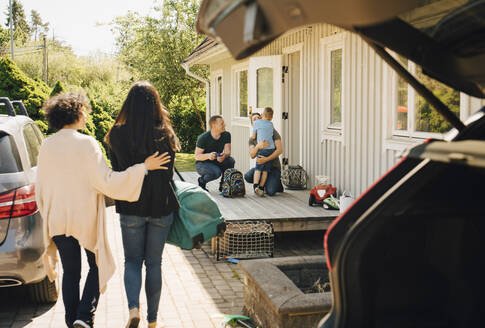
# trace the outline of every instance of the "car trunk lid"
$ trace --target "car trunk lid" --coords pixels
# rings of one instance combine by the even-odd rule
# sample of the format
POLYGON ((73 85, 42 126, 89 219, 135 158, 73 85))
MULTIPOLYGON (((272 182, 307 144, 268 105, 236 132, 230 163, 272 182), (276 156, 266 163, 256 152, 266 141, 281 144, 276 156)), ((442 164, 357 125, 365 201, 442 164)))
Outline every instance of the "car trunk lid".
POLYGON ((214 0, 206 0, 201 4, 197 25, 198 31, 223 41, 229 50, 236 59, 241 59, 251 55, 285 32, 295 27, 316 23, 327 23, 336 25, 360 34, 367 41, 376 43, 385 48, 390 49, 406 57, 422 67, 424 73, 458 90, 476 97, 485 97, 485 65, 481 65, 485 55, 485 1, 445 0, 405 0, 385 2, 376 0, 316 1, 308 0, 286 1, 275 3, 268 0, 240 1, 214 0))

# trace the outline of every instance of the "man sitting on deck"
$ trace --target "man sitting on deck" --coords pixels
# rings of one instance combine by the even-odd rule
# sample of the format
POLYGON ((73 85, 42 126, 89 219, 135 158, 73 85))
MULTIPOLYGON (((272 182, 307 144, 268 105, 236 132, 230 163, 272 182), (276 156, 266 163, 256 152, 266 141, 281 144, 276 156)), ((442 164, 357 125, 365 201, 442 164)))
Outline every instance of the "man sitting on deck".
MULTIPOLYGON (((281 180, 281 164, 279 158, 282 152, 282 143, 280 134, 274 128, 273 139, 275 146, 275 151, 269 156, 257 156, 258 151, 266 147, 270 144, 264 141, 257 143, 256 139, 249 137, 249 153, 251 158, 255 158, 257 155, 256 162, 259 164, 263 164, 272 160, 272 168, 268 175, 264 188, 266 193, 270 196, 274 195, 278 192, 283 192, 284 190, 281 180)), ((244 177, 247 182, 252 184, 253 183, 255 167, 253 167, 246 173, 244 177)), ((254 121, 261 119, 261 115, 255 111, 251 116, 251 124, 254 124, 254 121)))
POLYGON ((210 130, 205 132, 198 137, 195 152, 196 170, 199 175, 198 182, 199 186, 206 190, 207 190, 206 185, 209 181, 215 180, 221 176, 219 191, 222 191, 222 186, 223 172, 229 168, 234 168, 235 161, 231 156, 231 134, 225 130, 225 124, 223 118, 219 115, 214 115, 209 120, 209 124, 210 130))

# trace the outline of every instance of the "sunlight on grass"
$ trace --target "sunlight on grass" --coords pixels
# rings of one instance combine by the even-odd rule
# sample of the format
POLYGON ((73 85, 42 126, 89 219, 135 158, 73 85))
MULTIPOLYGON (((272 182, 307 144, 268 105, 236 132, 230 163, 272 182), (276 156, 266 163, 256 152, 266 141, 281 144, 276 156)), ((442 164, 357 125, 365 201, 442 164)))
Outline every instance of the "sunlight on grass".
POLYGON ((193 153, 177 153, 176 155, 176 159, 175 166, 179 172, 182 172, 195 171, 195 158, 193 153))

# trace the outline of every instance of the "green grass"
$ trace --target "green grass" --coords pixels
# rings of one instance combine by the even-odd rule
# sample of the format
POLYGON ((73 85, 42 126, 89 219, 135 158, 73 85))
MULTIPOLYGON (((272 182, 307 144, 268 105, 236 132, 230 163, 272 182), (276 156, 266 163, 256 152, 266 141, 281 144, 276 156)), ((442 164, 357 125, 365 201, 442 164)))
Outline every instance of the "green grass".
POLYGON ((176 159, 175 166, 179 172, 184 172, 195 171, 195 158, 193 153, 177 153, 176 155, 176 159))

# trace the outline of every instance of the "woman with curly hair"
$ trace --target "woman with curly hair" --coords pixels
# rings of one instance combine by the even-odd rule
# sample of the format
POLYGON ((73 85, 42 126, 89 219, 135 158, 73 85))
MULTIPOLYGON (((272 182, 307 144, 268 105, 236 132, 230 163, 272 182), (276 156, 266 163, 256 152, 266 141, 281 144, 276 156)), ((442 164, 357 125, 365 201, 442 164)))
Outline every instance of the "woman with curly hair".
POLYGON ((155 151, 170 153, 170 162, 167 171, 150 172, 145 178, 140 197, 137 202, 116 201, 116 210, 120 215, 120 219, 125 259, 124 279, 125 289, 128 301, 129 319, 126 327, 133 328, 138 327, 140 319, 139 308, 139 299, 142 282, 142 264, 146 266, 145 289, 147 301, 147 319, 149 328, 157 328, 157 317, 162 285, 162 275, 161 270, 163 249, 173 218, 174 211, 178 209, 178 202, 171 185, 175 152, 179 150, 179 142, 174 132, 166 110, 162 107, 157 90, 149 82, 137 82, 132 86, 117 118, 115 124, 109 132, 106 139, 110 149, 112 165, 115 170, 123 170, 155 151))
POLYGON ((50 129, 57 132, 45 139, 40 147, 36 187, 36 200, 43 219, 44 237, 47 247, 42 259, 50 280, 56 279, 55 264, 59 250, 63 269, 62 290, 65 313, 65 321, 68 327, 85 328, 92 327, 100 293, 104 292, 108 281, 115 271, 115 263, 109 247, 106 232, 104 195, 117 199, 135 202, 139 198, 145 176, 149 172, 167 170, 168 154, 144 156, 121 172, 115 172, 109 168, 95 138, 76 132, 85 128, 87 115, 90 111, 89 101, 84 95, 73 93, 64 93, 54 96, 45 103, 44 108, 50 129), (79 285, 81 274, 81 246, 86 251, 89 269, 81 300, 79 285))

